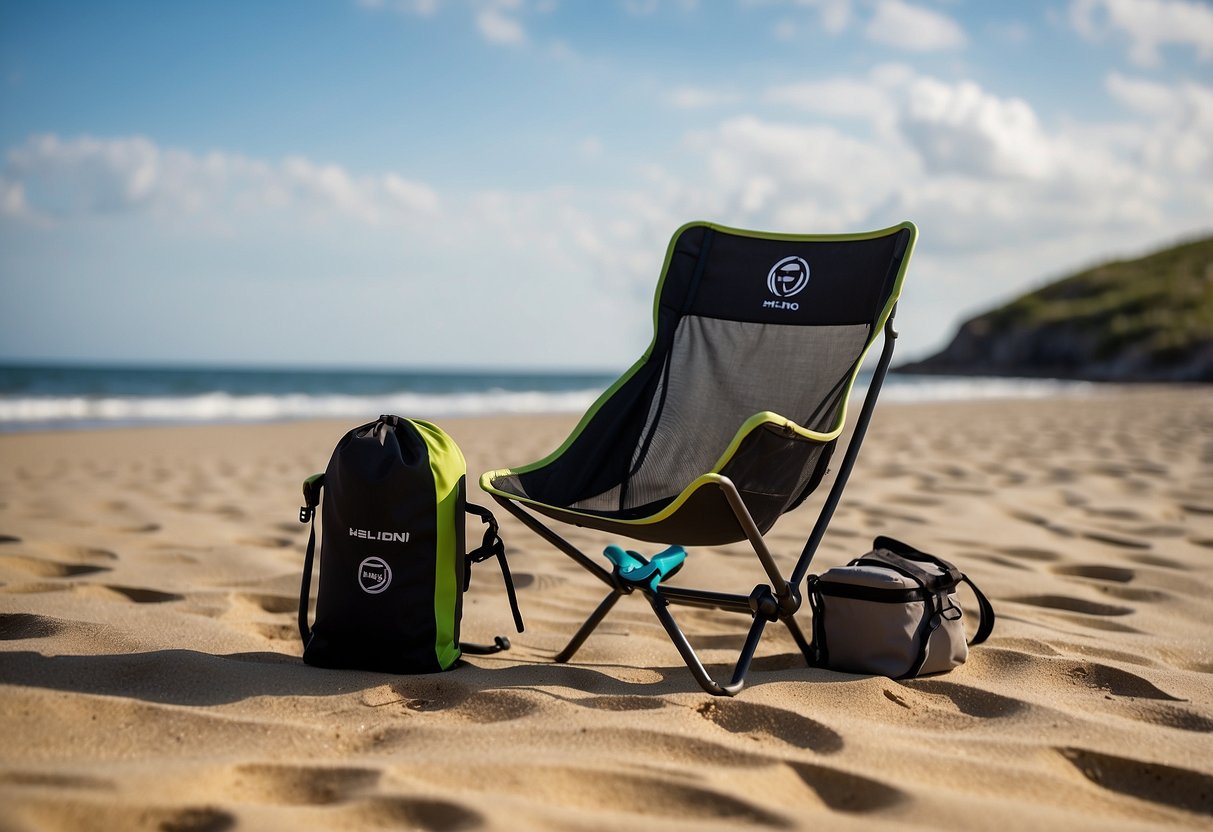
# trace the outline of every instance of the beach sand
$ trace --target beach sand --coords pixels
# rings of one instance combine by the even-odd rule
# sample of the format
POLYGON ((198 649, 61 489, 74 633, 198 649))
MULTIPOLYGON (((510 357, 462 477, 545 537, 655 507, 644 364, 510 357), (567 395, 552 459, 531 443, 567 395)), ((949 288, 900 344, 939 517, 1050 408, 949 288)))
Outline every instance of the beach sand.
MULTIPOLYGON (((499 573, 491 562, 478 568, 465 608, 463 637, 483 641, 508 633, 515 649, 442 674, 412 677, 313 669, 302 664, 294 616, 307 528, 296 519, 301 479, 323 468, 346 423, 151 428, 0 436, 0 829, 656 829, 1129 829, 1213 825, 1213 390, 1110 387, 1072 398, 881 406, 814 572, 866 552, 874 535, 889 534, 956 562, 986 591, 1000 615, 994 636, 951 673, 906 682, 806 668, 784 628, 769 627, 745 689, 736 699, 712 699, 697 687, 642 598, 624 598, 568 666, 550 660, 604 593, 596 580, 506 515, 501 519, 528 631, 514 635, 499 573)), ((513 417, 441 421, 467 453, 471 498, 481 470, 534 460, 560 444, 574 416, 513 417)), ((763 577, 754 557, 733 546, 695 549, 675 584, 747 593, 763 577)), ((680 622, 720 676, 740 647, 748 619, 726 613, 675 608, 680 622)), ((791 569, 826 489, 778 523, 770 538, 780 562, 791 569)), ((573 528, 568 537, 596 554, 613 538, 573 528)))

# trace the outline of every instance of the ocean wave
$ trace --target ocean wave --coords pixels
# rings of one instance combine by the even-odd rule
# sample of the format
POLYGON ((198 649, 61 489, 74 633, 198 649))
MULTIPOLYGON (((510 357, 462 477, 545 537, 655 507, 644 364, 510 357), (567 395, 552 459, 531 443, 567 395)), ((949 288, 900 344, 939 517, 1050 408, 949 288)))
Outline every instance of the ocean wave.
MULTIPOLYGON (((502 414, 583 413, 600 394, 601 388, 514 390, 495 388, 479 390, 348 394, 328 392, 306 393, 238 393, 219 391, 185 395, 0 395, 0 432, 53 428, 80 428, 150 424, 175 424, 276 421, 331 418, 369 419, 383 412, 437 418, 502 414)), ((1093 384, 1041 379, 888 376, 881 395, 881 402, 920 402, 1018 398, 1043 398, 1087 393, 1093 384)), ((862 375, 854 395, 856 403, 862 397, 869 376, 862 375)))
POLYGON ((134 425, 152 423, 193 423, 267 421, 326 418, 371 418, 383 412, 436 417, 450 417, 516 413, 575 413, 584 411, 599 394, 600 390, 538 391, 489 390, 481 392, 461 392, 426 394, 406 392, 371 396, 333 394, 235 395, 221 391, 190 396, 50 396, 0 397, 0 430, 47 426, 134 425))
POLYGON ((889 376, 881 392, 881 401, 909 403, 922 402, 962 401, 999 399, 1037 399, 1089 393, 1096 385, 1089 382, 1047 379, 941 376, 889 376))

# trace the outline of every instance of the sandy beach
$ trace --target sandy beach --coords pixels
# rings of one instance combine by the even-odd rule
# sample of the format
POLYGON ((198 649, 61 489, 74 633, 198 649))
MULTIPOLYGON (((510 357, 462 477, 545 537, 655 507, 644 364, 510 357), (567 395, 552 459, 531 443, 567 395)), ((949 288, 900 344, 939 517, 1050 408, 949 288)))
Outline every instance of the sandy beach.
MULTIPOLYGON (((819 572, 865 552, 876 534, 889 534, 960 564, 988 594, 1000 616, 994 636, 952 673, 903 682, 807 668, 784 628, 769 627, 745 691, 734 700, 713 699, 698 688, 643 600, 626 597, 568 666, 550 661, 603 594, 596 580, 506 515, 501 521, 528 631, 514 636, 500 576, 490 563, 478 570, 465 606, 463 637, 480 642, 509 633, 515 649, 438 675, 412 677, 315 669, 302 664, 294 617, 307 528, 297 521, 300 481, 325 467, 335 441, 354 423, 323 422, 0 434, 0 830, 454 829, 1081 829, 1210 828, 1213 815, 1213 389, 1108 388, 1054 399, 880 405, 851 484, 812 571, 819 572)), ((572 415, 439 420, 466 452, 472 500, 486 500, 474 483, 485 469, 529 462, 556 447, 577 420, 572 415)), ((695 549, 675 584, 745 592, 763 576, 743 546, 695 549)), ((679 608, 682 626, 716 669, 734 660, 748 622, 738 615, 679 608)), ((775 527, 770 542, 790 569, 811 524, 824 489, 775 527)), ((574 528, 569 539, 596 553, 613 538, 574 528)))

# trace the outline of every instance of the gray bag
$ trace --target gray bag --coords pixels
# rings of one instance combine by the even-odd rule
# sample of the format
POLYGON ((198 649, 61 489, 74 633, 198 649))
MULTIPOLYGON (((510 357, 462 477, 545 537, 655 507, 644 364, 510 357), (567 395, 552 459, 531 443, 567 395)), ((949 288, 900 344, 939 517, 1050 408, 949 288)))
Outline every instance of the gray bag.
POLYGON ((877 537, 871 551, 844 567, 835 567, 808 579, 807 594, 813 613, 813 650, 816 665, 842 671, 902 678, 947 671, 965 662, 969 644, 983 643, 993 630, 995 615, 987 599, 973 583, 952 564, 888 537, 877 537), (955 598, 959 583, 967 583, 977 598, 980 614, 978 629, 971 642, 966 642, 963 613, 955 598))

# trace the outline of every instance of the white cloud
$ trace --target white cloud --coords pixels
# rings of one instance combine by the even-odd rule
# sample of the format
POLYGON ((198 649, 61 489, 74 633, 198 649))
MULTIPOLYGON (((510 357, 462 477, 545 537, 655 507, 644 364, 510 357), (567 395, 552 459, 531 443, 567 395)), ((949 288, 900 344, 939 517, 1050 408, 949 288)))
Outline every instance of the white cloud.
POLYGON ((1192 47, 1200 61, 1213 61, 1213 8, 1207 4, 1190 0, 1073 0, 1070 9, 1070 20, 1075 29, 1087 39, 1100 40, 1111 30, 1130 41, 1129 54, 1132 61, 1141 66, 1156 66, 1160 61, 1159 48, 1171 44, 1192 47))
POLYGON ((953 85, 930 78, 919 78, 910 85, 908 103, 901 116, 901 128, 932 170, 986 177, 1022 177, 1039 179, 1051 175, 1056 168, 1056 146, 1043 132, 1031 107, 1021 99, 1001 99, 984 92, 976 83, 966 81, 953 85))
POLYGON ((52 134, 33 137, 7 152, 4 174, 6 214, 14 215, 14 210, 60 220, 98 215, 140 213, 173 217, 210 211, 266 212, 292 208, 306 210, 313 218, 342 217, 366 224, 392 223, 439 211, 439 201, 432 188, 393 174, 357 177, 338 165, 315 163, 302 157, 290 157, 277 164, 216 152, 200 155, 173 148, 164 148, 143 137, 101 139, 87 136, 66 140, 52 134))
POLYGON ((687 110, 702 109, 722 106, 734 103, 738 100, 737 94, 731 91, 693 87, 680 87, 673 90, 668 97, 669 103, 676 108, 687 110))
MULTIPOLYGON (((623 0, 622 7, 626 14, 639 17, 652 15, 657 12, 662 5, 662 0, 623 0)), ((688 12, 697 9, 699 5, 699 0, 674 0, 670 5, 683 12, 688 12)))
POLYGON ((529 11, 541 14, 551 13, 555 7, 553 0, 536 0, 528 5, 524 0, 466 0, 462 3, 454 4, 447 0, 355 0, 360 7, 373 11, 389 11, 421 17, 431 17, 446 6, 457 5, 470 11, 476 29, 486 42, 496 45, 511 46, 520 46, 529 42, 528 34, 519 16, 529 11))
POLYGON ((954 20, 944 14, 899 0, 879 0, 875 14, 864 30, 867 38, 876 42, 911 51, 924 52, 952 49, 964 46, 967 40, 963 30, 954 20))
POLYGON ((828 117, 856 117, 876 121, 893 112, 894 106, 887 90, 868 79, 860 78, 836 77, 820 80, 794 83, 770 88, 764 93, 763 100, 796 110, 828 117))
POLYGON ((517 11, 520 4, 511 0, 498 0, 477 11, 475 19, 477 28, 488 42, 500 45, 517 46, 527 43, 527 34, 521 23, 510 13, 517 11))
POLYGON ((407 13, 422 16, 429 16, 434 15, 445 0, 356 0, 358 6, 372 11, 391 10, 401 13, 407 13))
POLYGON ((25 198, 24 186, 19 182, 10 182, 0 177, 0 217, 12 219, 31 221, 36 219, 36 215, 30 210, 25 198))
POLYGON ((680 201, 703 205, 742 224, 797 229, 841 230, 866 220, 874 204, 887 198, 899 177, 897 160, 878 145, 850 137, 831 127, 767 121, 750 115, 728 119, 713 130, 692 135, 688 146, 706 156, 710 181, 705 183, 708 199, 690 190, 680 201))
POLYGON ((1149 124, 1129 133, 1138 157, 1145 167, 1152 170, 1167 169, 1177 173, 1213 181, 1213 146, 1209 143, 1213 134, 1213 88, 1192 82, 1169 86, 1146 80, 1129 78, 1114 72, 1105 81, 1110 94, 1130 109, 1148 118, 1149 124))

